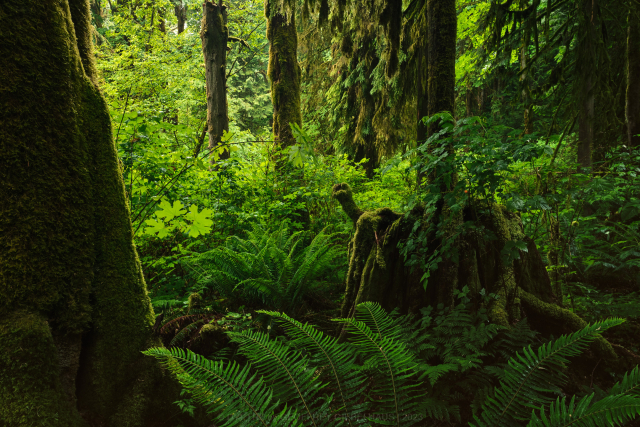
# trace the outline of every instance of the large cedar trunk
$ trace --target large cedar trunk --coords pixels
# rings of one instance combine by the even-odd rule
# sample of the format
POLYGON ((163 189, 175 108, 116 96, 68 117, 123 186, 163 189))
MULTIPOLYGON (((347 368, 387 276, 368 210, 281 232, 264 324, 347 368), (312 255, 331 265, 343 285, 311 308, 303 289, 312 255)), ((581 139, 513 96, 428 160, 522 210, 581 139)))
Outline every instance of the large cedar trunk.
MULTIPOLYGON (((205 65, 207 108, 207 122, 209 137, 209 149, 219 146, 224 132, 229 130, 229 122, 227 108, 226 75, 226 62, 228 35, 226 6, 222 6, 222 0, 217 4, 206 1, 203 5, 203 16, 200 35, 201 39, 205 65)), ((219 158, 224 159, 229 158, 229 150, 225 149, 219 154, 219 158)))
POLYGON ((280 147, 286 147, 296 143, 289 123, 302 124, 302 119, 300 105, 300 82, 301 70, 297 58, 297 48, 298 42, 294 10, 287 13, 283 11, 272 10, 269 0, 265 0, 265 13, 267 20, 267 37, 270 43, 269 49, 268 75, 271 85, 271 92, 273 107, 273 135, 280 147))
POLYGON ((132 228, 107 107, 98 89, 91 39, 89 6, 87 0, 3 0, 0 4, 0 403, 0 426, 81 426, 91 419, 95 426, 144 426, 169 415, 163 376, 153 360, 142 356, 140 351, 158 343, 151 334, 154 317, 133 240, 132 228))

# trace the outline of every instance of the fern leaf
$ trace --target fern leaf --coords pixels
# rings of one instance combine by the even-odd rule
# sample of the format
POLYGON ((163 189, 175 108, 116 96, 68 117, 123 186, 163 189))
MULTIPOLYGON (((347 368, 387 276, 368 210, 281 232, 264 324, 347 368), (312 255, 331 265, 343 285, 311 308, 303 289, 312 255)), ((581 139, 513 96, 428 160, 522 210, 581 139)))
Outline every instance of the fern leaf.
POLYGON ((359 413, 364 411, 364 407, 355 403, 362 390, 366 378, 350 368, 354 365, 355 355, 352 349, 347 345, 339 344, 337 338, 327 336, 310 325, 301 323, 283 313, 268 311, 258 311, 270 316, 278 321, 292 339, 291 344, 299 348, 305 348, 308 354, 314 355, 313 364, 323 370, 327 370, 327 379, 331 380, 331 387, 337 389, 338 402, 336 402, 340 407, 337 415, 344 414, 349 425, 356 425, 361 417, 354 417, 359 413))
POLYGON ((529 347, 524 349, 509 361, 504 377, 493 396, 489 396, 484 402, 481 417, 475 417, 478 426, 499 426, 510 427, 530 418, 530 409, 538 409, 551 402, 549 395, 556 390, 558 386, 564 382, 565 376, 562 372, 562 368, 567 361, 566 357, 575 356, 581 353, 594 338, 608 328, 622 323, 624 319, 608 319, 588 326, 578 331, 541 346, 536 353, 529 347))
POLYGON ((607 396, 591 405, 594 394, 583 397, 576 405, 574 396, 567 406, 566 398, 558 399, 550 406, 548 418, 543 409, 539 417, 534 413, 527 427, 588 427, 617 426, 622 425, 640 415, 640 398, 626 395, 607 396))
POLYGON ((236 362, 230 362, 226 366, 220 361, 211 361, 188 350, 159 348, 152 348, 142 353, 156 358, 176 376, 182 385, 193 397, 195 401, 203 405, 209 412, 214 414, 217 421, 229 427, 252 425, 266 427, 289 425, 296 426, 300 425, 294 410, 290 408, 286 408, 276 413, 277 402, 273 401, 271 390, 265 385, 263 379, 251 374, 249 366, 242 368, 236 362))
POLYGON ((393 323, 388 315, 377 304, 369 303, 361 303, 356 308, 356 313, 364 313, 364 317, 374 326, 375 330, 371 329, 365 322, 354 319, 334 319, 346 324, 347 330, 351 332, 351 341, 362 353, 366 354, 366 367, 377 368, 378 374, 373 382, 373 388, 370 394, 376 397, 374 404, 375 415, 373 421, 385 425, 394 425, 398 426, 413 425, 416 421, 404 415, 420 413, 424 410, 424 399, 419 399, 418 389, 422 383, 415 381, 417 362, 414 356, 401 341, 394 339, 394 335, 402 336, 400 328, 393 328, 393 323))
POLYGON ((625 394, 640 397, 640 369, 637 365, 632 371, 625 374, 621 382, 615 384, 610 390, 609 395, 625 394))
POLYGON ((232 341, 236 342, 241 346, 239 352, 249 359, 254 367, 263 375, 264 379, 271 387, 276 397, 291 406, 298 409, 303 417, 316 427, 327 425, 328 417, 318 417, 318 414, 328 413, 331 399, 326 399, 324 403, 320 402, 319 392, 325 385, 317 380, 314 369, 308 369, 308 360, 297 351, 279 341, 271 340, 267 334, 259 332, 244 331, 239 333, 228 333, 232 341))

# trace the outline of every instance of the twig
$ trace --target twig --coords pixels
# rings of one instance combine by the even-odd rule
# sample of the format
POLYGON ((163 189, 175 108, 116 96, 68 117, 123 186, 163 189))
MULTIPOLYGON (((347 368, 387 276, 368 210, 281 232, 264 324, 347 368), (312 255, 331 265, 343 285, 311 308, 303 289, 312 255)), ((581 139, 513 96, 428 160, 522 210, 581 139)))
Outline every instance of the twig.
POLYGON ((121 120, 119 126, 115 141, 117 142, 119 135, 120 130, 124 117, 128 103, 129 98, 132 87, 131 85, 127 93, 127 96, 124 109, 123 111, 121 120))
POLYGON ((578 114, 576 114, 573 120, 570 125, 564 129, 557 146, 556 147, 554 151, 553 156, 550 162, 550 166, 552 166, 554 162, 559 151, 559 149, 566 134, 571 132, 574 126, 578 116, 578 114))

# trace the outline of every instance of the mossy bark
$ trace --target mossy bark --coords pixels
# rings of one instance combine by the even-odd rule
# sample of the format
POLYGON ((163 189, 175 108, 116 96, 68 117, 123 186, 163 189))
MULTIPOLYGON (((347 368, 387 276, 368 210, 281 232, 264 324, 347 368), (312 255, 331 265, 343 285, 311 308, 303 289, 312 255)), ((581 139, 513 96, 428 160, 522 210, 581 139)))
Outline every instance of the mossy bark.
POLYGON ((457 20, 455 0, 428 0, 427 5, 428 31, 428 112, 429 116, 445 111, 453 113, 455 96, 455 68, 456 52, 457 20))
MULTIPOLYGON (((209 137, 209 149, 214 148, 221 144, 221 139, 224 132, 228 132, 229 128, 226 82, 226 67, 228 35, 226 6, 222 6, 222 1, 218 4, 206 1, 203 4, 203 16, 200 34, 205 65, 207 109, 207 122, 209 137)), ((223 159, 229 158, 230 151, 225 149, 219 156, 223 159)))
MULTIPOLYGON (((420 220, 424 228, 433 219, 426 216, 423 209, 417 208, 405 215, 396 213, 387 208, 365 211, 360 210, 353 200, 350 187, 344 183, 334 186, 333 195, 341 204, 348 215, 355 223, 355 233, 349 245, 349 266, 341 317, 351 317, 356 305, 366 301, 378 302, 388 311, 397 307, 404 313, 418 313, 420 308, 442 304, 446 307, 453 307, 455 291, 467 286, 475 297, 483 288, 486 293, 494 293, 499 297, 487 307, 491 322, 508 326, 526 316, 533 325, 540 330, 557 334, 576 330, 584 326, 584 321, 573 313, 556 305, 559 296, 555 295, 543 262, 534 242, 525 235, 519 216, 506 210, 503 206, 492 204, 482 209, 464 209, 464 221, 475 221, 477 231, 467 233, 456 240, 457 262, 441 262, 431 274, 426 290, 421 281, 424 272, 418 268, 412 269, 406 267, 397 245, 409 239, 416 220, 420 220), (519 251, 519 258, 505 264, 502 250, 509 241, 523 241, 527 243, 527 251, 519 251)), ((442 245, 432 232, 427 238, 426 257, 442 245)), ((598 351, 607 357, 616 358, 612 349, 605 341, 598 341, 598 351)))
POLYGON ((89 7, 87 0, 44 1, 6 0, 0 3, 0 332, 0 393, 1 398, 0 426, 73 426, 82 424, 78 413, 105 426, 143 426, 154 412, 166 414, 163 408, 152 408, 149 403, 163 377, 152 360, 145 360, 140 351, 157 342, 151 335, 154 317, 133 240, 129 210, 105 101, 96 86, 97 77, 90 36, 89 7), (36 391, 32 384, 45 385, 36 391))
POLYGON ((286 147, 296 143, 289 123, 302 124, 300 101, 300 82, 301 70, 297 57, 298 38, 295 22, 295 11, 291 10, 287 13, 272 8, 268 0, 265 0, 265 15, 267 19, 267 37, 270 44, 269 49, 268 76, 271 86, 271 93, 274 113, 273 118, 273 132, 275 141, 279 143, 280 147, 286 147))

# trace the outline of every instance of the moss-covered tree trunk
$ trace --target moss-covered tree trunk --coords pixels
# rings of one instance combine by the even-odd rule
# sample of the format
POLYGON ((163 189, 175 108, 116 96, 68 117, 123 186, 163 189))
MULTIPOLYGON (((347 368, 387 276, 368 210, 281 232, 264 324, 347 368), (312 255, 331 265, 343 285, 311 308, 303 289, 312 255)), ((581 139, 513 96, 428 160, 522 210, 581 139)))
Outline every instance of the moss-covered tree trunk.
MULTIPOLYGON (((209 137, 209 148, 212 149, 220 145, 223 133, 229 131, 229 122, 227 108, 226 73, 226 64, 228 35, 226 6, 222 6, 222 0, 217 4, 207 1, 203 2, 203 16, 200 35, 201 39, 205 66, 207 107, 207 122, 209 137)), ((224 149, 218 158, 224 159, 229 158, 229 150, 224 149)))
POLYGON ((629 147, 640 148, 640 4, 631 1, 628 22, 627 55, 627 79, 626 102, 626 115, 628 139, 628 143, 629 147))
POLYGON ((265 0, 265 15, 267 19, 267 37, 270 43, 269 48, 268 77, 270 81, 273 107, 273 128, 274 140, 278 142, 280 147, 286 147, 296 143, 291 130, 290 123, 301 125, 302 121, 300 102, 300 83, 301 69, 298 62, 297 55, 298 40, 295 22, 295 10, 286 11, 279 10, 277 5, 271 5, 269 0, 265 0))
POLYGON ((133 241, 132 229, 107 106, 97 87, 97 75, 91 43, 90 14, 88 0, 3 0, 0 4, 0 403, 0 426, 86 426, 84 419, 101 426, 141 426, 157 417, 167 417, 166 408, 152 408, 152 403, 161 401, 158 381, 163 380, 154 363, 141 356, 140 351, 157 342, 152 339, 153 313, 133 241))

